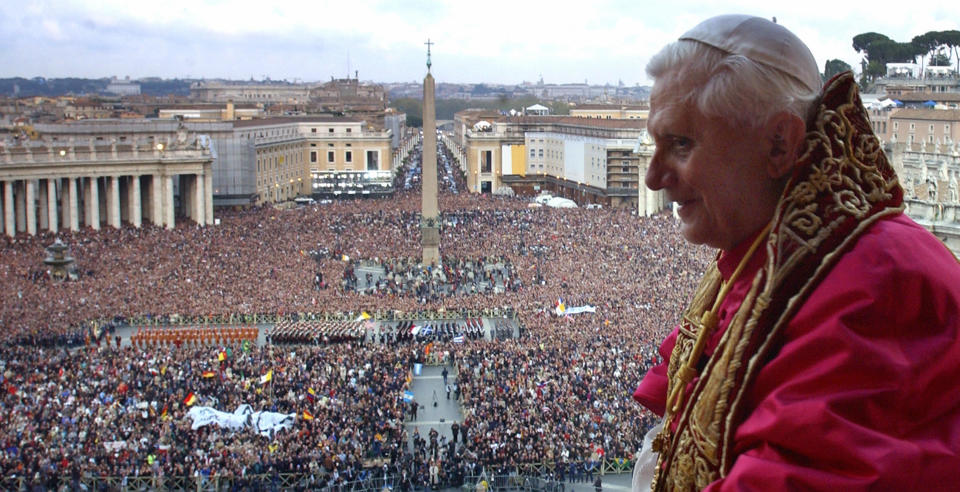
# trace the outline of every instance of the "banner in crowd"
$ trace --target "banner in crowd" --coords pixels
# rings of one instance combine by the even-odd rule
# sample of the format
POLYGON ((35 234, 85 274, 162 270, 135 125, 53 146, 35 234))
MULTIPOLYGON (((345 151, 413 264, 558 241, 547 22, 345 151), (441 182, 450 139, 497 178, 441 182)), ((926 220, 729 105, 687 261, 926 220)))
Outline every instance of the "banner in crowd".
POLYGON ((557 316, 562 316, 571 315, 589 312, 590 313, 596 313, 596 307, 588 305, 581 306, 575 307, 566 307, 562 300, 558 300, 555 306, 555 312, 557 316))
POLYGON ((248 426, 261 435, 271 437, 280 430, 292 427, 295 420, 296 414, 286 414, 262 411, 254 412, 249 404, 239 405, 232 413, 216 410, 210 407, 199 406, 191 408, 187 415, 193 422, 191 428, 195 430, 201 427, 212 424, 235 431, 241 430, 248 426))

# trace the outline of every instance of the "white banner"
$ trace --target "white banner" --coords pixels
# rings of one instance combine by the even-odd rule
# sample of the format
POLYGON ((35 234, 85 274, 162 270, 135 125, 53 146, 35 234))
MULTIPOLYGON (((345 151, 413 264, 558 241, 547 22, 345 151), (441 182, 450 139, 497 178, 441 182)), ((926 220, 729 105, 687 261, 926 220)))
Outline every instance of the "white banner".
POLYGON ((212 424, 235 431, 241 430, 248 425, 261 435, 268 436, 282 429, 293 427, 296 414, 285 414, 273 412, 253 412, 250 405, 245 404, 240 406, 232 413, 216 410, 210 407, 196 406, 191 408, 187 415, 193 422, 191 428, 195 430, 201 427, 212 424))
POLYGON ((588 305, 584 305, 586 306, 581 306, 568 308, 561 310, 559 306, 555 309, 557 316, 578 314, 587 312, 592 313, 596 313, 596 307, 588 305))

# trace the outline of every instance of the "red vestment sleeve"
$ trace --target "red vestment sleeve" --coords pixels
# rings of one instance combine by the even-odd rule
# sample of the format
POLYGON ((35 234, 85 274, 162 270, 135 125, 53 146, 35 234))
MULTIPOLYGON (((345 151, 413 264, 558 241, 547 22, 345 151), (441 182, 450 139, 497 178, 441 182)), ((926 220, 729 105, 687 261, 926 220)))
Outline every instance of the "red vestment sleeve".
POLYGON ((711 484, 706 490, 956 490, 960 467, 960 349, 960 266, 938 240, 902 215, 876 223, 834 267, 785 328, 782 347, 759 372, 745 399, 746 416, 734 433, 734 462, 727 476, 711 484))
POLYGON ((633 394, 633 399, 661 417, 664 415, 667 397, 668 381, 667 372, 670 356, 676 343, 679 330, 679 326, 674 328, 661 344, 658 351, 662 359, 660 363, 650 368, 633 394))

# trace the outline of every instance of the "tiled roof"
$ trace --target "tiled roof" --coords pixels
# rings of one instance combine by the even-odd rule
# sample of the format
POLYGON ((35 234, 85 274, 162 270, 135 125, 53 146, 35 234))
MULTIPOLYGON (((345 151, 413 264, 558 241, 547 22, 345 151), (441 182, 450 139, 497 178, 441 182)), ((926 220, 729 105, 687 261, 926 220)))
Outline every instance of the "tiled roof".
POLYGON ((953 109, 945 110, 941 109, 915 108, 903 108, 891 114, 890 120, 898 119, 902 120, 906 119, 940 121, 960 121, 960 109, 953 109))

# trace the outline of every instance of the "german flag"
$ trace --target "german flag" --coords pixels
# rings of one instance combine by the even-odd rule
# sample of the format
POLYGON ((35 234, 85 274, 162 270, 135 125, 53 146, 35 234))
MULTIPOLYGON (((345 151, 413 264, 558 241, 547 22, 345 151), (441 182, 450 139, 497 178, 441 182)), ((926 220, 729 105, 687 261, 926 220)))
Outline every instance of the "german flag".
POLYGON ((312 420, 315 418, 314 417, 309 411, 305 410, 303 410, 302 415, 303 419, 306 420, 312 420))
POLYGON ((164 406, 160 415, 160 418, 163 419, 167 418, 168 414, 168 405, 164 405, 164 406))
POLYGON ((208 370, 203 372, 202 375, 203 378, 212 378, 216 376, 216 373, 213 371, 208 370))
POLYGON ((184 401, 185 406, 191 406, 195 403, 197 399, 194 393, 190 392, 187 396, 184 401))

